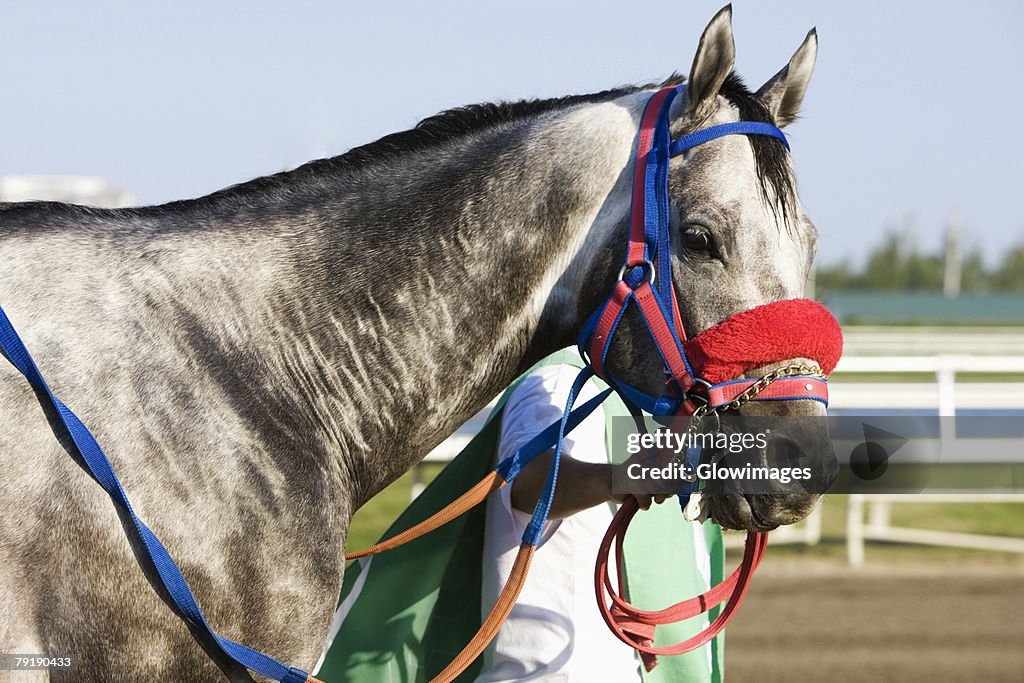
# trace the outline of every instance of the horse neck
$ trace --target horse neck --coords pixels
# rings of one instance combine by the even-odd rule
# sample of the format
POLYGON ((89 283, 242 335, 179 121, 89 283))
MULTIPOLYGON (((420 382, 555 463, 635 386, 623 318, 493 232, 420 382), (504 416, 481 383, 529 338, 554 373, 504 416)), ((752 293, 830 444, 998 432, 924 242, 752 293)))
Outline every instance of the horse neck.
POLYGON ((264 337, 254 371, 263 373, 277 395, 268 405, 266 418, 294 422, 296 432, 311 434, 325 457, 332 458, 349 481, 357 506, 403 473, 535 360, 572 342, 582 316, 578 295, 589 264, 628 210, 627 168, 635 130, 636 108, 615 102, 582 107, 485 133, 373 167, 353 171, 318 187, 274 192, 282 201, 259 208, 264 221, 277 226, 272 252, 288 263, 288 276, 273 276, 273 307, 278 312, 264 337))

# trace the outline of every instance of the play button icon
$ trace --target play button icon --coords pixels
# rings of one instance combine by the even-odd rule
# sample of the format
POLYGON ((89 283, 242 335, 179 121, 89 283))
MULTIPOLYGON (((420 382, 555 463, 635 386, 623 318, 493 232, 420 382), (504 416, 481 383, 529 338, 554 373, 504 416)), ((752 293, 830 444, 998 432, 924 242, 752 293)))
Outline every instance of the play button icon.
POLYGON ((850 456, 850 467, 854 474, 861 479, 868 481, 878 479, 887 471, 889 458, 906 443, 908 439, 866 423, 862 423, 864 442, 855 447, 850 456))

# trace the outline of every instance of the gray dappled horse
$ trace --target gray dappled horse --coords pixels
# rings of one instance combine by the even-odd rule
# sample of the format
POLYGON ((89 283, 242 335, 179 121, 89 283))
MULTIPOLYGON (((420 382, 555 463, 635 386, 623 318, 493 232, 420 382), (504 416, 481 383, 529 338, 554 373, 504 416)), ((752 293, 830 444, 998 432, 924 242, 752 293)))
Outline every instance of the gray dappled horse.
MULTIPOLYGON (((0 205, 0 299, 54 389, 89 425, 109 455, 139 513, 169 547, 217 631, 296 666, 311 668, 319 657, 340 585, 347 528, 354 511, 409 468, 535 360, 574 341, 582 322, 607 294, 623 261, 637 123, 653 85, 551 100, 472 106, 443 113, 365 147, 197 199, 134 209, 104 210, 51 203, 0 205)), ((109 499, 59 445, 27 384, 6 362, 0 365, 0 652, 73 655, 76 671, 26 674, 26 680, 221 680, 250 678, 224 662, 214 664, 146 581, 109 499)), ((776 139, 733 135, 702 146, 671 163, 674 263, 685 326, 691 335, 745 308, 801 294, 815 248, 815 230, 796 200, 789 157, 776 139)), ((812 31, 787 66, 752 95, 735 76, 731 13, 725 9, 707 27, 672 118, 673 137, 700 126, 751 118, 786 125, 795 119, 813 67, 817 39, 812 31)), ((720 499, 713 518, 733 528, 770 528, 807 515, 815 495, 720 499)), ((608 366, 623 378, 652 391, 664 381, 660 362, 638 319, 626 319, 608 366)), ((818 403, 799 401, 784 405, 789 413, 815 414, 818 403)))

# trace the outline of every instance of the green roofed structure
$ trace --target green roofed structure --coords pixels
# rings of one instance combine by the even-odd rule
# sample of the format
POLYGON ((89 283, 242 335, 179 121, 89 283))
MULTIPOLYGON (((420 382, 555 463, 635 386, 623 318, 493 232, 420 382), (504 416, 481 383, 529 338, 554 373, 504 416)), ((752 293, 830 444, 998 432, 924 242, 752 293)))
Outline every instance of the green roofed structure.
POLYGON ((1003 293, 977 294, 963 294, 952 298, 939 293, 886 292, 850 292, 831 292, 820 299, 843 325, 1004 325, 1009 326, 1024 325, 1024 295, 1003 293))

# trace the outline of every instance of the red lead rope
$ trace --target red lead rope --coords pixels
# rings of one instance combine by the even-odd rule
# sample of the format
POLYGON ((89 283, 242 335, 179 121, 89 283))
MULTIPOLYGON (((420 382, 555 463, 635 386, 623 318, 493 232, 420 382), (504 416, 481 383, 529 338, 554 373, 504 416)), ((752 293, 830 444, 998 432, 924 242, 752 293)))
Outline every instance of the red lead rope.
POLYGON ((638 504, 634 498, 629 498, 621 507, 613 519, 599 547, 595 571, 595 588, 598 605, 605 622, 618 638, 638 651, 648 672, 657 665, 656 655, 679 655, 705 645, 723 630, 734 615, 745 594, 754 571, 763 557, 768 541, 768 533, 748 532, 743 558, 739 567, 725 580, 705 593, 660 610, 642 610, 630 604, 622 595, 624 586, 623 565, 623 543, 628 525, 638 510, 638 504), (724 606, 717 618, 697 635, 676 644, 660 646, 654 646, 656 626, 678 622, 704 613, 724 602, 724 606), (609 555, 614 541, 618 569, 617 588, 613 585, 609 572, 609 555))

